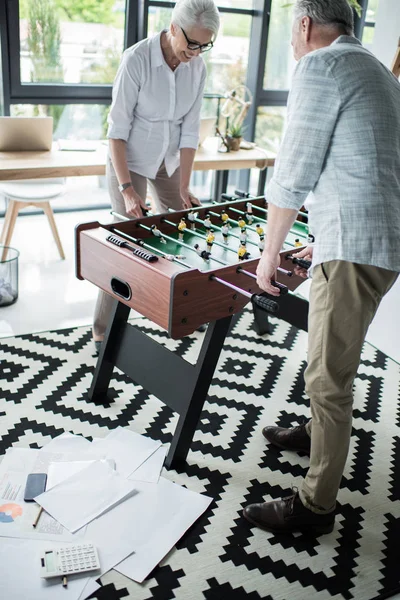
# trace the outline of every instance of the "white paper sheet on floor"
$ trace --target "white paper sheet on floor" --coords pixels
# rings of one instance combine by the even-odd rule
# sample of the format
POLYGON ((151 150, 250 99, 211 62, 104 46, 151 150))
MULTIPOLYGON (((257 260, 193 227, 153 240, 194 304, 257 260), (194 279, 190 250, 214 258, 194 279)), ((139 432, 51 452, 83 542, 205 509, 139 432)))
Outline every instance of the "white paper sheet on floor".
POLYGON ((46 511, 73 534, 92 520, 122 501, 135 491, 135 482, 131 482, 119 475, 106 464, 100 461, 96 461, 87 467, 35 498, 36 502, 42 506, 46 511))
POLYGON ((114 459, 116 463, 116 470, 122 476, 127 478, 157 450, 162 444, 125 428, 119 427, 109 433, 106 437, 99 441, 93 442, 92 447, 106 456, 105 457, 114 459))

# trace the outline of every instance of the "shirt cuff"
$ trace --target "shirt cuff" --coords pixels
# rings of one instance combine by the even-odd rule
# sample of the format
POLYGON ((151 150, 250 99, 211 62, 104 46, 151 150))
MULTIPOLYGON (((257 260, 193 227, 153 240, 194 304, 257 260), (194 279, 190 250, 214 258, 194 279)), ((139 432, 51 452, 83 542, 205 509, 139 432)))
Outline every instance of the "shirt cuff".
POLYGON ((191 148, 197 150, 198 146, 199 138, 200 137, 196 135, 184 134, 185 135, 181 135, 179 147, 179 151, 180 150, 184 148, 191 148))
POLYGON ((126 141, 127 141, 129 137, 130 129, 129 130, 118 128, 113 125, 110 125, 107 132, 107 138, 110 139, 120 139, 126 141))
POLYGON ((272 178, 266 189, 266 198, 268 203, 271 203, 281 208, 286 208, 295 210, 299 210, 303 205, 308 195, 308 192, 297 192, 288 190, 279 185, 279 183, 272 178))

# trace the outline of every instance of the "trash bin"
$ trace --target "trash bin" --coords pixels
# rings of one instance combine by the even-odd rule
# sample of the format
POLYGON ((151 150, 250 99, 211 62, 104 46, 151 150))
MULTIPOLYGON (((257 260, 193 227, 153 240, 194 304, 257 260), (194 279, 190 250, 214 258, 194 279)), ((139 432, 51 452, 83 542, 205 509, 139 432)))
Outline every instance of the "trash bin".
POLYGON ((13 248, 4 246, 0 246, 0 307, 11 305, 18 299, 18 263, 19 251, 13 248))

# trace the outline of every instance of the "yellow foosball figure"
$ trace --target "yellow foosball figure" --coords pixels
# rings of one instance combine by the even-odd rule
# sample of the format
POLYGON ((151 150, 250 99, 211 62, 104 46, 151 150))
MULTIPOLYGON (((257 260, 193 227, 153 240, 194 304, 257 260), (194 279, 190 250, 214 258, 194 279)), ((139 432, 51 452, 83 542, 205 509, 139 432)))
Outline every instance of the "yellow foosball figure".
POLYGON ((210 229, 209 233, 208 233, 206 238, 207 248, 208 251, 211 252, 212 246, 214 242, 215 238, 214 231, 213 229, 210 229))
POLYGON ((186 230, 187 226, 186 221, 184 217, 182 217, 178 225, 179 236, 178 236, 180 241, 183 241, 184 237, 184 231, 186 230))
POLYGON ((242 242, 239 247, 238 250, 238 259, 241 260, 245 260, 249 258, 250 256, 249 252, 247 250, 245 243, 242 242))
POLYGON ((242 228, 246 227, 246 221, 242 218, 244 217, 240 217, 238 221, 238 224, 241 229, 244 229, 242 228))
POLYGON ((294 243, 295 247, 302 247, 303 245, 303 243, 297 238, 296 238, 294 243))
POLYGON ((229 216, 227 212, 224 209, 221 213, 220 217, 223 222, 224 223, 225 223, 229 220, 229 216))
POLYGON ((259 236, 262 237, 260 236, 264 235, 264 230, 262 226, 258 223, 255 226, 256 231, 259 236))

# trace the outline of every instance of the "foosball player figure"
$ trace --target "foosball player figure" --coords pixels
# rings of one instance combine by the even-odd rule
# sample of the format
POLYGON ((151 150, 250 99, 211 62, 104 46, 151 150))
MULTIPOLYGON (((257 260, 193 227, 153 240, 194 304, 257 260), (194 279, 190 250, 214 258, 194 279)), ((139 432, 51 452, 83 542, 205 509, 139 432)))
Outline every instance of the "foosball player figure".
POLYGON ((252 224, 254 216, 253 218, 253 215, 252 204, 249 202, 247 202, 246 205, 246 217, 248 224, 252 224))
POLYGON ((303 245, 298 238, 296 238, 294 243, 295 247, 302 247, 303 245))
POLYGON ((221 232, 223 237, 224 243, 228 243, 229 230, 230 228, 229 224, 225 222, 221 227, 221 232))
POLYGON ((246 221, 242 218, 244 217, 240 217, 238 221, 238 224, 241 229, 245 227, 246 227, 246 221))
POLYGON ((240 231, 239 238, 240 242, 246 245, 247 239, 247 232, 245 227, 241 228, 241 233, 240 231))
POLYGON ((262 236, 261 234, 259 238, 258 247, 259 248, 261 255, 263 251, 265 246, 265 238, 264 233, 262 236))
POLYGON ((309 233, 308 232, 307 243, 309 244, 313 244, 315 241, 315 236, 313 234, 309 233))
POLYGON ((229 220, 229 216, 227 212, 224 209, 221 213, 220 217, 223 222, 224 223, 225 223, 229 220))
POLYGON ((159 238, 161 243, 166 244, 166 240, 162 237, 161 231, 159 230, 155 224, 153 224, 150 228, 154 236, 158 237, 159 238))
POLYGON ((211 252, 213 244, 215 239, 214 230, 212 229, 210 229, 208 233, 206 238, 207 248, 208 251, 211 252))
POLYGON ((195 221, 197 217, 197 213, 193 210, 190 210, 190 211, 187 216, 188 221, 190 222, 190 226, 193 231, 195 228, 195 221))
POLYGON ((209 260, 210 256, 210 252, 209 252, 205 250, 201 250, 200 246, 196 243, 194 246, 194 248, 198 255, 205 260, 209 260))
POLYGON ((264 230, 262 226, 258 223, 255 226, 255 228, 257 233, 260 237, 264 235, 264 230))
POLYGON ((210 213, 206 213, 206 216, 203 222, 204 225, 207 231, 211 230, 212 224, 210 216, 210 213))
POLYGON ((184 237, 184 232, 187 227, 186 223, 186 219, 183 217, 182 217, 178 225, 179 236, 178 234, 179 241, 183 241, 184 237))
POLYGON ((246 246, 242 241, 238 249, 238 259, 241 260, 246 260, 250 257, 250 253, 247 250, 246 246))

